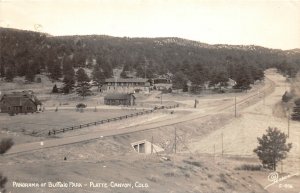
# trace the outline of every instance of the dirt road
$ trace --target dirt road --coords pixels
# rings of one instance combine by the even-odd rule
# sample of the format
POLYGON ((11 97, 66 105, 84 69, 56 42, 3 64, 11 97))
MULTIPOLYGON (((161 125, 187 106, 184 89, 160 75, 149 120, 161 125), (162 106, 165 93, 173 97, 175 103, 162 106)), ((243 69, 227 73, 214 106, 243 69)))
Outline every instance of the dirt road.
MULTIPOLYGON (((15 154, 19 153, 32 151, 41 149, 45 149, 60 146, 67 145, 80 142, 94 140, 103 138, 103 137, 129 133, 137 131, 147 130, 177 124, 196 119, 200 119, 205 117, 214 115, 228 110, 232 111, 235 106, 235 101, 233 96, 230 100, 225 100, 219 105, 206 111, 199 110, 189 114, 176 119, 166 120, 161 121, 152 123, 148 123, 140 125, 122 128, 107 130, 101 130, 86 134, 61 138, 45 140, 46 141, 28 143, 16 145, 11 148, 6 154, 7 155, 15 154)), ((270 79, 266 79, 264 86, 258 90, 251 91, 238 96, 237 105, 242 107, 245 103, 249 105, 252 100, 255 102, 262 100, 264 95, 268 94, 268 92, 272 92, 274 84, 270 79)), ((266 75, 274 73, 274 69, 269 71, 267 71, 266 75)))

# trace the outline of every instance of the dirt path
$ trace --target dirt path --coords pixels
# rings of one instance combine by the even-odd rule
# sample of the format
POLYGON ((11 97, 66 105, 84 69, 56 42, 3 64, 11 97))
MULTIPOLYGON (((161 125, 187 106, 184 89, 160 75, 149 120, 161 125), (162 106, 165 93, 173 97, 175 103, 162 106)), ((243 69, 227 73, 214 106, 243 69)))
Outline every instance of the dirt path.
MULTIPOLYGON (((286 90, 286 82, 284 77, 275 73, 271 73, 266 76, 275 82, 275 91, 269 95, 265 97, 264 102, 262 101, 256 104, 241 110, 238 109, 238 117, 232 121, 230 123, 200 139, 195 138, 189 145, 190 148, 193 152, 214 154, 222 154, 222 146, 223 148, 223 153, 229 155, 235 155, 251 157, 256 157, 252 150, 257 146, 257 138, 263 135, 268 127, 276 127, 287 134, 287 127, 288 123, 287 118, 283 117, 281 118, 273 115, 274 108, 277 103, 281 101, 282 96, 286 90)), ((288 141, 294 144, 289 154, 289 158, 283 162, 285 172, 289 172, 300 171, 300 129, 300 123, 295 121, 290 121, 290 136, 288 141)))
MULTIPOLYGON (((16 145, 7 152, 7 154, 13 154, 43 149, 65 145, 102 138, 107 136, 111 136, 139 131, 147 130, 176 124, 197 119, 206 118, 204 117, 212 116, 221 112, 229 110, 229 108, 231 112, 234 107, 234 97, 230 100, 225 100, 220 104, 216 105, 216 107, 212 109, 205 111, 197 111, 190 114, 186 116, 182 116, 176 119, 166 120, 129 127, 108 130, 104 130, 96 131, 95 132, 82 135, 72 136, 56 139, 52 139, 43 141, 16 145)), ((240 96, 238 101, 242 106, 246 101, 247 103, 254 98, 257 100, 261 99, 262 92, 256 91, 246 93, 240 96)), ((260 88, 260 91, 268 89, 272 86, 272 81, 267 80, 264 87, 260 88)))

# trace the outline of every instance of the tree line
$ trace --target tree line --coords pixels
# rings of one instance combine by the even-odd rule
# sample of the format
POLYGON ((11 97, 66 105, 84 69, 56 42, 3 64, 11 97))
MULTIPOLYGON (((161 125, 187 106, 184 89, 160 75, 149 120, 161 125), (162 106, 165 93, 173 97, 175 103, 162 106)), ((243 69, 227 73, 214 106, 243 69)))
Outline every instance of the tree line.
POLYGON ((0 61, 0 76, 7 81, 12 81, 15 76, 25 76, 26 80, 30 81, 34 81, 36 74, 45 73, 54 80, 63 79, 64 85, 64 92, 68 93, 72 87, 74 80, 74 73, 72 69, 77 68, 89 68, 93 69, 93 78, 100 84, 102 80, 113 76, 112 69, 118 67, 123 69, 122 76, 126 77, 126 71, 134 71, 138 77, 143 77, 152 78, 156 74, 160 75, 171 71, 175 76, 174 85, 177 89, 186 87, 186 81, 191 81, 192 85, 199 86, 208 81, 212 84, 217 85, 224 85, 229 77, 237 82, 237 88, 248 89, 252 82, 263 79, 263 72, 266 68, 275 67, 288 76, 293 77, 300 67, 300 52, 296 51, 292 52, 264 48, 257 46, 248 46, 248 48, 225 45, 208 45, 197 42, 176 38, 121 38, 97 35, 83 36, 63 36, 57 37, 42 33, 4 28, 0 28, 0 40, 1 44, 0 61))

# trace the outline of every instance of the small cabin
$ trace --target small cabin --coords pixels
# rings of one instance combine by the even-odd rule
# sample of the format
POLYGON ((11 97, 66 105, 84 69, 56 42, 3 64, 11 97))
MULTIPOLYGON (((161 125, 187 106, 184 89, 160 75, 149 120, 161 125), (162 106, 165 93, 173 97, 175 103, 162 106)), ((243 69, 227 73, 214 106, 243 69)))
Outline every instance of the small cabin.
POLYGON ((109 93, 111 94, 107 94, 104 98, 104 103, 107 105, 120 105, 131 106, 135 105, 135 96, 133 94, 119 93, 109 93))
POLYGON ((31 113, 35 112, 39 110, 42 104, 41 103, 33 93, 32 93, 24 91, 22 92, 15 92, 8 94, 3 94, 0 98, 0 105, 1 113, 17 114, 22 113, 31 113))

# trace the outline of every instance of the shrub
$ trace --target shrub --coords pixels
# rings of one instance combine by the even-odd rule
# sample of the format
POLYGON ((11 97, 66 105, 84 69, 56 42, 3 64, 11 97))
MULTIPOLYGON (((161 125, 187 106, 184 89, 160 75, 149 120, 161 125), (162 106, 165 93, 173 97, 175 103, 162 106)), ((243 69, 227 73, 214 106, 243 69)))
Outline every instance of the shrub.
POLYGON ((10 138, 4 138, 6 139, 2 139, 0 143, 0 154, 3 154, 12 147, 14 143, 12 139, 10 138))
POLYGON ((284 102, 288 102, 289 101, 293 98, 292 94, 286 91, 282 97, 282 101, 284 102))
POLYGON ((0 192, 5 192, 5 185, 7 181, 7 178, 5 177, 0 173, 0 192))
POLYGON ((80 103, 76 105, 76 108, 86 108, 88 106, 86 104, 80 103))
POLYGON ((200 162, 194 161, 183 160, 183 162, 188 164, 193 165, 197 167, 201 167, 202 165, 200 162))
POLYGON ((261 171, 262 169, 262 165, 254 165, 248 164, 244 164, 240 166, 235 168, 235 170, 239 170, 252 171, 261 171))

